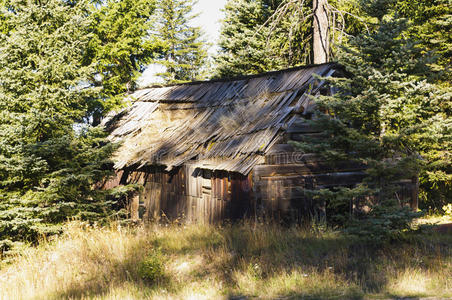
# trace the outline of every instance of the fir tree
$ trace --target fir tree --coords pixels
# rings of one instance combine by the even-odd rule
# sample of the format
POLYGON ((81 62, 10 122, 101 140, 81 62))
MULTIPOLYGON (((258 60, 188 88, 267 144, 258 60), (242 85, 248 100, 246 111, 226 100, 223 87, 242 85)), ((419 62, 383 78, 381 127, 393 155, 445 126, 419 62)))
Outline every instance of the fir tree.
MULTIPOLYGON (((219 44, 220 48, 219 53, 215 59, 217 64, 216 77, 227 77, 248 74, 255 74, 285 68, 313 63, 312 46, 313 27, 312 6, 312 1, 284 0, 230 0, 225 7, 225 17, 222 22, 222 27, 219 44)), ((334 57, 335 50, 338 44, 345 43, 348 35, 353 35, 365 29, 363 21, 360 17, 354 15, 359 13, 356 8, 355 1, 329 1, 330 9, 330 56, 334 57)))
MULTIPOLYGON (((452 64, 452 37, 450 33, 452 29, 452 2, 449 0, 412 0, 410 1, 397 1, 394 8, 400 16, 406 18, 413 23, 409 30, 409 34, 421 42, 426 51, 434 51, 438 58, 437 65, 434 70, 444 71, 444 68, 448 68, 448 73, 452 64)), ((450 82, 450 72, 448 79, 450 82)))
POLYGON ((111 172, 108 158, 114 149, 113 145, 106 143, 105 134, 101 129, 87 129, 76 125, 85 114, 91 100, 99 97, 100 89, 89 85, 90 77, 95 71, 94 66, 83 64, 92 37, 87 2, 79 0, 75 3, 57 0, 35 1, 10 2, 7 8, 1 8, 10 31, 0 34, 0 231, 1 248, 6 248, 12 242, 20 240, 36 241, 38 236, 59 231, 57 224, 72 217, 95 220, 107 216, 111 211, 111 204, 106 201, 105 192, 94 190, 93 186, 111 172))
POLYGON ((0 8, 4 11, 0 11, 0 33, 2 33, 6 34, 9 30, 8 25, 6 21, 7 16, 6 18, 5 4, 5 0, 1 0, 3 1, 0 1, 0 8))
POLYGON ((95 98, 89 103, 88 112, 93 117, 96 125, 101 117, 111 110, 121 105, 125 93, 132 91, 137 87, 136 80, 144 70, 145 66, 151 63, 153 59, 163 51, 163 43, 155 36, 149 32, 155 27, 154 15, 156 7, 155 0, 121 0, 119 1, 102 1, 101 5, 93 6, 90 12, 92 37, 85 58, 87 64, 94 64, 95 70, 90 79, 91 84, 102 88, 100 97, 95 98))
POLYGON ((200 79, 207 54, 204 41, 202 39, 202 33, 200 28, 192 26, 188 23, 197 16, 192 14, 194 0, 161 0, 159 4, 158 12, 157 16, 160 23, 156 34, 161 39, 164 44, 166 49, 161 57, 155 62, 164 66, 167 70, 159 75, 168 83, 175 83, 200 79))
MULTIPOLYGON (((452 29, 452 4, 450 0, 436 0, 432 1, 422 0, 414 1, 399 1, 393 8, 399 15, 408 19, 412 23, 406 34, 417 40, 426 55, 433 55, 437 58, 431 65, 433 71, 429 75, 429 83, 434 84, 437 90, 450 88, 452 81, 452 37, 450 33, 452 29)), ((424 159, 425 166, 420 175, 421 193, 421 207, 437 211, 452 200, 452 176, 451 129, 452 101, 450 97, 431 103, 437 106, 437 121, 424 128, 424 133, 417 133, 417 143, 421 149, 421 154, 424 159), (444 122, 448 122, 449 129, 444 122)))
MULTIPOLYGON (((450 31, 452 24, 450 0, 439 0, 431 1, 417 0, 415 1, 386 1, 384 6, 377 1, 363 1, 365 10, 370 16, 375 18, 374 26, 378 26, 379 20, 392 13, 407 20, 407 29, 402 33, 404 37, 416 42, 416 47, 422 55, 433 58, 428 62, 430 70, 421 74, 429 85, 429 89, 447 92, 451 82, 451 52, 452 48, 450 31)), ((437 116, 437 121, 423 128, 424 133, 416 133, 411 136, 416 139, 416 146, 419 150, 422 157, 423 167, 419 175, 420 179, 420 207, 436 211, 440 211, 443 206, 450 202, 452 195, 452 170, 450 146, 450 129, 451 105, 450 94, 446 96, 440 101, 432 98, 430 104, 436 106, 437 116)))
POLYGON ((401 205, 397 196, 398 186, 397 181, 403 178, 416 178, 420 172, 422 178, 433 164, 448 165, 449 174, 442 174, 450 179, 450 164, 449 153, 451 137, 450 90, 441 88, 428 81, 429 75, 433 73, 430 66, 434 61, 416 41, 408 36, 409 26, 407 20, 397 18, 389 4, 376 0, 371 6, 364 8, 380 21, 371 33, 351 39, 349 47, 345 47, 340 56, 339 62, 351 77, 329 79, 330 83, 338 88, 339 92, 333 96, 322 96, 318 102, 320 110, 328 113, 328 115, 319 114, 318 126, 323 126, 325 130, 325 139, 319 144, 297 144, 304 149, 314 149, 334 162, 338 160, 357 160, 368 165, 367 177, 364 183, 354 188, 344 188, 333 191, 324 191, 312 192, 312 196, 318 199, 328 199, 333 223, 349 225, 350 232, 364 235, 374 240, 387 237, 409 226, 409 222, 415 215, 401 205), (358 202, 362 205, 368 205, 372 210, 368 213, 350 214, 350 207, 358 202))
MULTIPOLYGON (((219 43, 220 49, 219 53, 215 59, 217 66, 216 75, 220 77, 228 77, 246 74, 256 74, 280 67, 282 64, 281 60, 275 59, 275 51, 268 51, 267 42, 264 36, 269 33, 269 29, 265 27, 261 28, 261 32, 256 32, 275 11, 280 2, 260 0, 258 1, 238 0, 240 1, 228 1, 225 7, 225 17, 222 21, 222 28, 219 43)), ((301 44, 296 47, 301 49, 301 44)))

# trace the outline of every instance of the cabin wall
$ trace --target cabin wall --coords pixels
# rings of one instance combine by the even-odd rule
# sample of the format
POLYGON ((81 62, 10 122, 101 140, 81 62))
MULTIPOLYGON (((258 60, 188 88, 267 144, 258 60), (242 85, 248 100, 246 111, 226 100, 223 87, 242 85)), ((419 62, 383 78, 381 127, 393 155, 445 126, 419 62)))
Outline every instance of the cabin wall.
POLYGON ((353 162, 340 162, 334 165, 321 160, 312 154, 303 154, 294 150, 290 144, 277 144, 267 156, 265 164, 259 165, 253 168, 256 200, 264 214, 273 218, 286 219, 300 223, 307 221, 315 217, 320 217, 326 214, 325 207, 326 203, 313 200, 306 191, 324 188, 330 188, 342 186, 352 186, 362 181, 365 176, 364 170, 364 166, 353 162))
MULTIPOLYGON (((213 171, 195 169, 189 166, 184 166, 173 172, 169 173, 160 168, 148 168, 144 170, 129 172, 118 172, 119 176, 103 187, 110 188, 115 184, 141 184, 143 187, 141 192, 130 199, 129 207, 132 220, 177 220, 190 223, 215 223, 226 220, 234 220, 250 217, 265 220, 274 220, 301 223, 307 222, 314 217, 326 216, 326 203, 313 200, 305 191, 323 188, 350 187, 362 181, 365 175, 363 167, 355 163, 340 163, 335 166, 318 160, 312 155, 302 155, 286 144, 277 144, 266 157, 266 163, 255 167, 249 176, 221 171, 213 171)), ((416 183, 411 180, 402 180, 397 196, 402 205, 408 203, 417 205, 417 196, 416 183)), ((362 209, 362 203, 356 201, 352 204, 354 209, 362 209)))
MULTIPOLYGON (((162 219, 174 220, 179 219, 185 222, 208 223, 214 223, 224 220, 232 220, 252 215, 254 211, 254 204, 252 200, 252 177, 223 171, 200 170, 188 165, 171 172, 166 172, 163 168, 151 167, 136 171, 124 173, 122 181, 127 184, 134 183, 143 185, 143 190, 134 198, 130 200, 131 215, 143 220, 151 220, 162 219)), ((114 183, 119 181, 115 178, 114 183)))
MULTIPOLYGON (((278 152, 267 155, 265 164, 255 166, 253 170, 254 192, 259 214, 272 219, 285 220, 291 222, 304 223, 315 217, 327 216, 327 203, 313 200, 307 191, 342 187, 352 187, 362 182, 366 175, 364 165, 354 162, 340 162, 333 164, 321 160, 312 154, 304 155, 295 151, 291 152, 278 152)), ((408 205, 417 210, 418 185, 416 179, 405 179, 397 182, 400 187, 395 196, 399 201, 401 206, 408 205)), ((373 199, 356 200, 351 204, 354 211, 363 210, 373 199)), ((279 144, 274 147, 287 149, 291 146, 287 144, 279 144)))
MULTIPOLYGON (((350 161, 328 162, 313 153, 303 153, 293 147, 288 141, 306 141, 321 138, 321 131, 304 122, 300 123, 294 123, 287 129, 285 134, 267 153, 265 157, 265 163, 254 167, 253 172, 254 192, 258 215, 300 223, 310 220, 314 217, 326 216, 326 203, 314 201, 306 191, 327 188, 352 187, 361 182, 365 177, 366 165, 350 161)), ((418 184, 416 178, 398 181, 400 188, 395 195, 401 205, 410 205, 413 209, 417 209, 418 184)), ((363 210, 371 199, 363 199, 351 204, 354 210, 363 210)))
MULTIPOLYGON (((355 162, 345 161, 333 163, 323 160, 313 153, 302 153, 289 144, 289 140, 304 141, 321 137, 320 131, 305 123, 293 123, 273 146, 266 152, 264 164, 255 166, 249 176, 223 171, 212 171, 198 169, 189 164, 167 173, 163 167, 147 167, 134 172, 118 171, 118 176, 103 186, 109 188, 120 184, 137 183, 143 185, 142 191, 130 201, 131 217, 137 219, 149 220, 163 218, 184 220, 188 222, 213 223, 224 220, 232 220, 247 217, 261 217, 265 219, 275 219, 301 223, 310 220, 314 217, 326 215, 326 203, 313 200, 306 191, 325 188, 352 187, 361 182, 365 176, 366 166, 355 162)), ((400 180, 400 188, 396 196, 402 205, 410 204, 413 209, 417 209, 418 183, 416 179, 400 180)), ((350 204, 355 210, 365 209, 365 201, 356 201, 350 204)))

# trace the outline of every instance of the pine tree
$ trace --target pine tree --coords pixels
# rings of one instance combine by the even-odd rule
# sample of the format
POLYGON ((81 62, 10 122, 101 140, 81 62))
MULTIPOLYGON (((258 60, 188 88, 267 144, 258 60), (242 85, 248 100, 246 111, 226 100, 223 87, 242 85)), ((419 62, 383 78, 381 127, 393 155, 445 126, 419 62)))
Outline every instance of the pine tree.
POLYGON ((284 19, 279 26, 274 28, 266 23, 284 1, 262 0, 255 1, 241 0, 239 1, 228 1, 225 7, 225 17, 222 22, 222 29, 219 44, 220 48, 219 53, 215 59, 217 65, 216 76, 223 77, 228 77, 246 74, 256 74, 271 70, 279 69, 301 64, 306 62, 306 52, 310 51, 307 41, 309 33, 308 25, 301 22, 296 26, 296 16, 284 19))
MULTIPOLYGON (((313 29, 313 19, 312 15, 313 1, 283 0, 244 0, 234 1, 230 0, 225 7, 225 17, 222 23, 222 28, 219 45, 220 49, 216 59, 217 68, 216 77, 227 77, 248 74, 255 74, 263 72, 313 63, 312 47, 313 29)), ((362 18, 354 16, 357 12, 355 1, 329 1, 330 9, 330 48, 330 55, 333 59, 335 50, 338 44, 346 42, 348 35, 356 34, 364 29, 364 24, 362 18)))
POLYGON ((401 0, 397 1, 389 0, 385 0, 380 3, 373 1, 367 1, 361 0, 362 12, 363 15, 369 15, 374 18, 374 24, 378 26, 378 19, 383 17, 387 12, 388 7, 401 18, 407 19, 410 25, 405 34, 414 39, 421 45, 426 53, 433 51, 437 59, 433 70, 440 72, 447 76, 446 81, 450 81, 450 69, 452 53, 452 38, 449 33, 452 28, 452 4, 450 0, 401 0), (382 9, 381 3, 385 3, 386 7, 382 9))
MULTIPOLYGON (((413 1, 399 1, 393 8, 400 16, 408 19, 412 23, 406 34, 420 42, 419 46, 423 48, 426 55, 434 55, 437 59, 431 65, 433 71, 430 75, 429 82, 435 85, 435 89, 440 90, 450 88, 452 81, 452 37, 450 33, 452 29, 452 3, 448 0, 437 0, 431 1, 421 0, 413 1)), ((422 207, 438 211, 445 205, 451 202, 452 196, 452 161, 450 128, 452 111, 452 101, 449 96, 434 104, 437 105, 437 122, 433 123, 423 133, 419 135, 418 142, 421 147, 421 154, 426 165, 420 175, 421 193, 421 203, 422 207), (447 130, 441 120, 448 120, 450 129, 447 130), (444 128, 442 132, 438 132, 438 128, 444 128), (438 122, 442 124, 438 127, 438 122)))
MULTIPOLYGON (((416 46, 423 55, 434 58, 429 61, 430 71, 422 74, 424 79, 428 80, 429 88, 434 90, 447 92, 451 82, 451 61, 452 41, 449 33, 452 27, 451 8, 449 0, 437 0, 433 1, 418 0, 414 1, 389 1, 383 6, 377 1, 363 1, 366 12, 376 19, 385 17, 389 11, 394 13, 399 17, 405 18, 409 25, 403 33, 404 37, 416 41, 416 46)), ((418 133, 412 137, 416 137, 416 146, 419 150, 422 157, 423 167, 419 175, 420 179, 420 207, 438 211, 452 199, 452 170, 450 146, 450 124, 452 100, 446 95, 440 102, 433 98, 431 102, 437 109, 437 121, 424 128, 424 133, 418 133)))
POLYGON ((111 173, 109 158, 115 147, 105 141, 105 133, 100 129, 89 129, 77 124, 85 114, 91 100, 99 97, 100 89, 89 84, 90 78, 95 71, 94 67, 83 62, 92 37, 87 1, 68 2, 58 0, 10 2, 6 10, 3 6, 1 12, 10 31, 0 34, 0 239, 0 251, 10 246, 12 242, 23 240, 36 241, 38 236, 57 232, 59 223, 73 217, 95 220, 106 216, 110 213, 111 203, 106 201, 105 192, 94 190, 92 186, 111 173))
POLYGON ((94 64, 95 70, 89 81, 95 86, 102 87, 101 96, 92 100, 88 112, 94 117, 95 125, 99 122, 101 117, 113 109, 121 105, 125 93, 132 91, 137 87, 136 80, 152 60, 163 51, 163 43, 154 35, 149 32, 155 27, 154 15, 156 8, 155 0, 111 0, 101 1, 101 5, 92 6, 90 12, 92 37, 85 58, 87 64, 94 64))
POLYGON ((322 96, 318 102, 319 109, 328 115, 319 114, 316 123, 325 129, 325 139, 319 144, 297 144, 304 149, 315 149, 333 162, 339 160, 357 160, 368 165, 367 177, 363 184, 353 188, 343 188, 332 191, 321 190, 312 192, 312 196, 317 199, 328 199, 333 223, 350 226, 349 232, 363 235, 375 240, 388 237, 409 226, 410 219, 416 215, 400 205, 397 195, 398 187, 397 181, 403 178, 417 177, 429 172, 429 165, 448 164, 450 169, 449 149, 451 148, 452 119, 450 113, 450 101, 451 91, 433 84, 429 80, 434 57, 427 55, 419 43, 409 37, 409 25, 406 19, 399 19, 390 5, 380 1, 374 1, 371 6, 367 0, 365 9, 380 21, 372 32, 352 38, 349 46, 344 48, 338 60, 350 77, 329 79, 330 83, 338 88, 339 92, 333 96, 322 96), (368 205, 371 209, 370 213, 350 212, 351 204, 368 205))
MULTIPOLYGON (((0 12, 0 33, 6 34, 9 30, 8 25, 6 21, 6 17, 7 19, 5 12, 3 11, 4 12, 0 12)), ((5 5, 5 0, 1 0, 3 1, 0 1, 0 9, 1 7, 4 11, 5 5)))
POLYGON ((161 39, 164 44, 166 49, 161 57, 154 62, 162 65, 166 68, 165 72, 158 74, 168 83, 175 83, 195 80, 200 78, 207 54, 205 43, 202 39, 202 33, 200 28, 192 26, 188 23, 197 16, 192 14, 194 0, 163 0, 159 2, 159 11, 157 15, 160 23, 156 34, 161 39))
POLYGON ((244 74, 253 74, 260 73, 269 69, 277 67, 278 62, 271 58, 271 54, 265 56, 266 43, 262 33, 256 33, 258 27, 264 24, 277 7, 263 1, 253 1, 241 0, 239 1, 228 1, 225 7, 225 17, 222 21, 222 28, 219 43, 220 48, 219 53, 215 58, 217 66, 216 75, 220 77, 229 77, 244 74))

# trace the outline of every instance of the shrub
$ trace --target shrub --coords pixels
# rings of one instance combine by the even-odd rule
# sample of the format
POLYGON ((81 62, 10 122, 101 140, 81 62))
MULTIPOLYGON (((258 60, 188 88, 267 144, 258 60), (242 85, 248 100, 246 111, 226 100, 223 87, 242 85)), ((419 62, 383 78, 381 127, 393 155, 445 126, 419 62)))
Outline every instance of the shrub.
POLYGON ((138 270, 138 274, 141 279, 146 282, 152 284, 157 282, 164 277, 164 266, 160 252, 154 251, 150 255, 146 256, 144 260, 139 264, 138 270))
POLYGON ((376 243, 380 243, 391 239, 398 238, 406 231, 410 229, 413 219, 419 217, 423 214, 419 212, 414 212, 411 208, 398 206, 394 201, 387 200, 373 207, 370 212, 365 215, 361 218, 354 218, 348 223, 344 231, 349 234, 356 236, 367 242, 376 243))
POLYGON ((444 212, 444 215, 450 217, 452 217, 452 204, 449 204, 442 207, 442 208, 444 212))

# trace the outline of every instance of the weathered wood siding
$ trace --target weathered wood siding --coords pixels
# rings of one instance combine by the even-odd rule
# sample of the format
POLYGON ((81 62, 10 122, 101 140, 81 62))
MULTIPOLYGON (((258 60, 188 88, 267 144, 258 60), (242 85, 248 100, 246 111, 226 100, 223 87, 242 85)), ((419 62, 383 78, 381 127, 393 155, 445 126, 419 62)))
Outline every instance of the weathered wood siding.
MULTIPOLYGON (((241 218, 245 216, 260 216, 301 222, 319 214, 325 214, 325 203, 313 201, 306 191, 320 188, 351 187, 362 181, 366 166, 355 162, 345 161, 333 163, 321 159, 313 153, 301 153, 290 145, 289 141, 311 142, 324 140, 325 136, 319 128, 314 128, 308 121, 317 109, 312 97, 334 94, 335 90, 327 86, 325 81, 317 78, 314 74, 328 77, 340 73, 342 68, 333 63, 302 67, 233 79, 190 83, 164 87, 152 87, 136 91, 131 95, 132 105, 104 120, 112 141, 123 141, 122 145, 115 155, 115 169, 120 170, 116 178, 104 184, 104 188, 110 188, 121 184, 134 183, 142 184, 143 188, 139 195, 128 200, 132 218, 148 220, 162 218, 176 219, 180 218, 190 222, 216 222, 220 220, 241 218)), ((418 183, 410 179, 400 182, 400 190, 396 195, 402 204, 410 201, 413 208, 417 208, 418 183)))
MULTIPOLYGON (((164 167, 148 167, 135 171, 118 171, 118 177, 105 184, 107 188, 121 184, 134 183, 144 185, 140 195, 130 200, 131 218, 136 219, 151 220, 160 218, 179 219, 190 222, 205 223, 213 223, 224 220, 232 220, 253 216, 301 223, 309 220, 314 216, 326 214, 326 203, 313 201, 306 190, 341 187, 351 187, 362 181, 365 176, 366 166, 357 162, 343 161, 332 163, 323 160, 313 153, 302 153, 286 142, 290 140, 301 140, 317 138, 321 135, 315 128, 303 123, 294 123, 280 139, 278 143, 272 146, 265 156, 265 163, 254 167, 251 173, 247 176, 232 172, 200 169, 194 164, 186 164, 169 172, 165 171, 164 167)), ((399 182, 400 188, 396 195, 402 205, 410 204, 413 208, 417 208, 417 180, 406 179, 399 182)), ((355 209, 361 209, 363 205, 357 200, 350 204, 355 209)))
POLYGON ((142 184, 143 188, 138 197, 138 204, 134 203, 135 198, 131 199, 132 202, 130 206, 132 219, 152 220, 166 218, 173 220, 178 219, 189 222, 206 223, 213 223, 228 219, 232 220, 252 215, 254 211, 254 204, 252 196, 252 177, 223 171, 201 170, 187 165, 170 172, 165 172, 164 168, 154 167, 145 168, 139 171, 127 172, 121 172, 122 179, 117 178, 109 182, 105 187, 109 187, 120 182, 142 184))
MULTIPOLYGON (((326 214, 326 203, 313 201, 306 191, 327 188, 352 187, 361 182, 365 177, 366 166, 360 163, 350 161, 328 162, 322 159, 318 155, 311 153, 302 153, 286 142, 291 141, 310 141, 323 138, 321 132, 307 123, 298 123, 294 122, 286 131, 284 136, 267 153, 265 157, 265 164, 254 166, 253 175, 255 200, 262 214, 274 218, 298 222, 302 222, 310 219, 314 216, 326 214)), ((417 187, 415 180, 408 179, 399 181, 400 188, 395 195, 402 205, 409 205, 413 208, 417 209, 417 187)), ((351 204, 357 210, 362 203, 351 204)))

